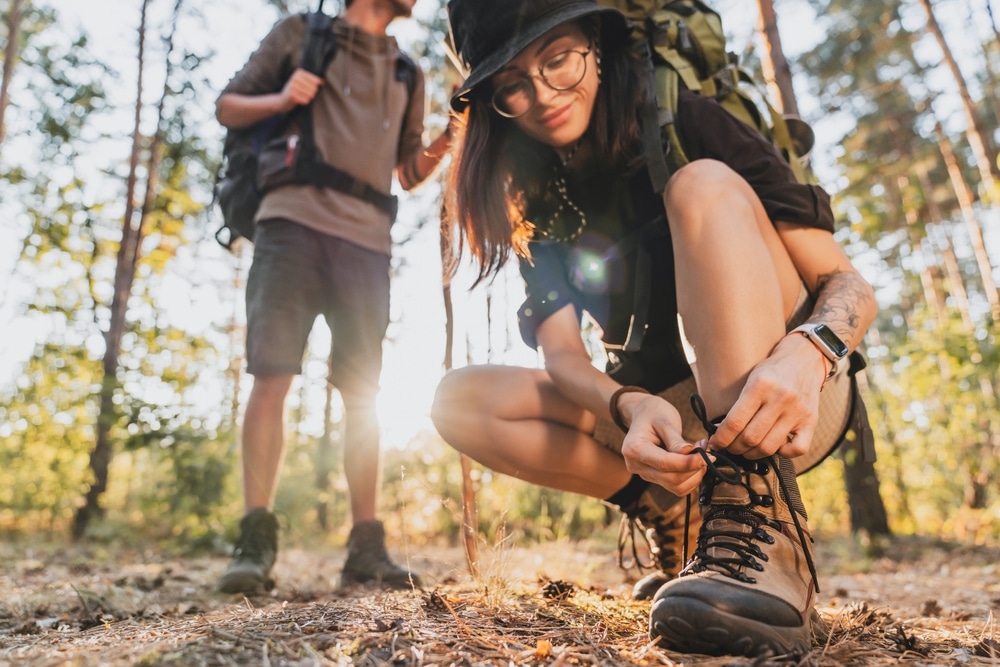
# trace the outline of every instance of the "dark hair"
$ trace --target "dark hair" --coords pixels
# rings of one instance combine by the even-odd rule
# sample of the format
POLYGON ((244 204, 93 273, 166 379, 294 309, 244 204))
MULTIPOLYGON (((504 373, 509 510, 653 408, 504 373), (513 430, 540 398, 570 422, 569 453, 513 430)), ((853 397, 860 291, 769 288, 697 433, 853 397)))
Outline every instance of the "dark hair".
MULTIPOLYGON (((535 228, 527 216, 528 211, 540 205, 548 198, 557 157, 552 148, 527 136, 509 119, 502 117, 493 110, 490 101, 491 90, 488 82, 472 92, 462 134, 463 138, 449 173, 445 232, 454 266, 466 245, 478 265, 477 283, 498 272, 512 252, 524 257, 529 257, 527 245, 535 228)), ((638 116, 645 95, 640 60, 629 50, 627 38, 610 38, 601 31, 599 37, 602 76, 589 127, 595 158, 617 170, 633 170, 643 163, 643 151, 638 116)), ((598 32, 597 18, 583 19, 586 32, 598 32)))

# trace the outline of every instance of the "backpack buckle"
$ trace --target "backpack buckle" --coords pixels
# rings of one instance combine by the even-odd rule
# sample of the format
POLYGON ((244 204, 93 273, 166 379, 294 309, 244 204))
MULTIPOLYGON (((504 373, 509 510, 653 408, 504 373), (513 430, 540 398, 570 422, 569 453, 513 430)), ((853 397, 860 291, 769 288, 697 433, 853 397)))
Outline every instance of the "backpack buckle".
POLYGON ((716 97, 719 98, 725 97, 736 90, 738 87, 739 76, 738 69, 735 65, 730 64, 717 72, 712 78, 716 84, 717 92, 716 97))

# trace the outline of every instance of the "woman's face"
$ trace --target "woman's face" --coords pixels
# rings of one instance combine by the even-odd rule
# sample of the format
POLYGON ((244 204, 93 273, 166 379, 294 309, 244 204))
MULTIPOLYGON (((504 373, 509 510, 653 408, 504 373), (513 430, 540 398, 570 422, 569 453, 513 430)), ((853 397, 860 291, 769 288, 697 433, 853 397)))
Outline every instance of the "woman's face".
POLYGON ((538 141, 557 148, 569 146, 582 137, 589 124, 599 84, 596 56, 591 40, 579 23, 572 22, 558 26, 536 40, 515 57, 507 66, 492 77, 491 82, 495 92, 494 101, 502 108, 504 98, 521 98, 521 104, 533 102, 525 113, 511 120, 527 134, 538 141), (549 83, 555 84, 557 88, 572 84, 578 74, 575 63, 580 63, 582 57, 583 72, 579 83, 563 90, 554 89, 549 83))

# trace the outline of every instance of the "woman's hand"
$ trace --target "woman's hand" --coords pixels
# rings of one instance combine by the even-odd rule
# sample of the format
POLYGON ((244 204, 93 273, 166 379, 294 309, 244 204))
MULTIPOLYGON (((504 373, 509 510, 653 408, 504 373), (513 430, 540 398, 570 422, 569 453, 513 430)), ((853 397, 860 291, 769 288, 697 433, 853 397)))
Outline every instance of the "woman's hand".
POLYGON ((739 398, 709 441, 711 446, 752 459, 763 458, 777 453, 789 458, 804 455, 810 447, 818 419, 819 395, 831 363, 801 334, 783 337, 769 357, 756 366, 751 372, 739 398))
POLYGON ((705 461, 695 449, 704 446, 704 442, 694 445, 686 442, 681 433, 681 417, 675 407, 658 396, 636 393, 621 394, 618 404, 620 412, 629 417, 630 426, 623 443, 622 452, 628 470, 650 482, 659 484, 677 496, 684 496, 697 489, 707 468, 705 461))

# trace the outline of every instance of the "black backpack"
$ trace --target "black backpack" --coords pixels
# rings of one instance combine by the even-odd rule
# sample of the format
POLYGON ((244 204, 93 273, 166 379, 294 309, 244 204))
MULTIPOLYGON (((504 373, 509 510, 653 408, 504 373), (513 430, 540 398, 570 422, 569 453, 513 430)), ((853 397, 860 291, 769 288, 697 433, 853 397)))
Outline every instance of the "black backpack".
MULTIPOLYGON (((315 142, 310 104, 286 114, 267 118, 248 128, 228 130, 223 149, 223 164, 217 177, 215 197, 223 216, 223 225, 215 234, 216 241, 229 250, 239 237, 253 241, 256 214, 264 196, 270 190, 289 184, 307 184, 339 190, 369 202, 395 219, 397 207, 397 198, 321 160, 315 142), (284 135, 293 120, 298 120, 299 135, 284 135)), ((323 13, 321 1, 318 11, 302 15, 307 24, 300 67, 322 78, 328 64, 336 54, 337 46, 332 24, 335 19, 323 13)), ((406 82, 409 94, 413 95, 416 79, 416 64, 402 53, 396 65, 396 80, 406 82)))

